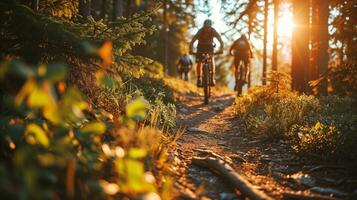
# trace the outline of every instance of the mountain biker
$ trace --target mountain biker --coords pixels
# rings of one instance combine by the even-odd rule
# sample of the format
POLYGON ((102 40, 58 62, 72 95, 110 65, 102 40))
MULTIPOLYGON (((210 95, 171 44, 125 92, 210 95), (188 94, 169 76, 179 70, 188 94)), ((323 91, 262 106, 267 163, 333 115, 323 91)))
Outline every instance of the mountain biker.
POLYGON ((185 53, 179 60, 179 62, 177 64, 179 74, 181 79, 186 80, 184 81, 188 81, 188 72, 192 69, 192 65, 193 65, 192 61, 189 56, 185 53), (183 77, 182 75, 184 75, 184 79, 183 77))
MULTIPOLYGON (((193 45, 196 40, 198 40, 196 59, 197 59, 196 71, 197 75, 197 85, 198 87, 202 87, 201 76, 202 62, 203 56, 202 58, 203 53, 208 53, 213 54, 214 52, 214 45, 215 47, 213 40, 215 38, 219 41, 220 45, 220 50, 217 52, 218 54, 223 53, 223 49, 224 45, 220 35, 217 32, 212 26, 212 24, 213 24, 211 20, 207 19, 206 21, 205 19, 203 26, 194 36, 191 41, 189 46, 190 54, 193 54, 193 45)), ((212 57, 212 71, 213 73, 211 79, 212 77, 212 79, 211 83, 213 87, 215 84, 215 67, 214 60, 212 57)))
POLYGON ((242 84, 246 84, 247 82, 247 75, 250 71, 249 66, 250 62, 250 58, 252 58, 253 52, 252 54, 251 46, 246 36, 245 35, 241 35, 241 37, 235 41, 234 42, 229 51, 230 55, 235 57, 234 58, 235 74, 236 81, 235 90, 237 89, 237 81, 240 73, 242 73, 243 80, 240 80, 242 84), (240 64, 242 60, 243 62, 243 72, 240 72, 240 64))

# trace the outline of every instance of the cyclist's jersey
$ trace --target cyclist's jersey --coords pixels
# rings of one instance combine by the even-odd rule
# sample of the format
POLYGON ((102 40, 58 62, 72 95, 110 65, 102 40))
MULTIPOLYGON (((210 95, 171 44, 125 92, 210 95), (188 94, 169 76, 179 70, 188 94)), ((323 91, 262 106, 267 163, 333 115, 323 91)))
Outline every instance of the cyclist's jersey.
POLYGON ((198 46, 212 45, 213 44, 213 40, 218 34, 216 30, 214 28, 210 27, 204 27, 200 29, 197 34, 198 36, 198 46))
POLYGON ((250 51, 250 47, 249 42, 248 44, 245 40, 241 39, 237 39, 239 40, 236 40, 233 44, 234 55, 237 56, 249 55, 250 51))

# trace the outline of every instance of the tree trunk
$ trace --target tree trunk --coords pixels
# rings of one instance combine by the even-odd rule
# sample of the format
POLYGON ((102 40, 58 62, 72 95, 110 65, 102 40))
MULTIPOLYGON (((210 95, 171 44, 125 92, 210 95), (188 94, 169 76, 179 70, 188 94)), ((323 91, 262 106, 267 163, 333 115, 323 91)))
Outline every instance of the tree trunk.
POLYGON ((278 47, 277 49, 278 43, 278 27, 279 9, 279 4, 280 4, 279 0, 274 0, 274 28, 273 43, 272 60, 272 69, 273 71, 277 71, 278 69, 278 47))
MULTIPOLYGON (((317 68, 318 64, 317 65, 318 55, 318 42, 319 38, 318 31, 318 3, 320 3, 316 0, 311 0, 311 7, 312 7, 311 11, 312 11, 311 15, 311 19, 310 34, 311 44, 310 59, 310 63, 308 74, 308 80, 310 81, 318 79, 318 72, 317 68)), ((311 93, 310 89, 308 92, 311 93)))
POLYGON ((265 85, 266 85, 267 71, 267 37, 268 13, 268 0, 264 0, 265 3, 264 8, 264 27, 263 50, 263 67, 262 80, 262 84, 265 85))
POLYGON ((124 7, 123 2, 124 4, 123 0, 113 0, 113 20, 117 19, 118 17, 122 17, 123 15, 123 5, 124 7))
MULTIPOLYGON (((318 2, 318 16, 319 20, 318 37, 319 41, 318 56, 318 61, 317 59, 318 68, 317 66, 319 76, 325 75, 328 69, 329 53, 328 55, 329 41, 328 25, 329 11, 329 6, 330 0, 317 0, 318 2)), ((320 95, 327 95, 327 79, 323 79, 323 80, 319 85, 319 90, 318 90, 320 95)))
MULTIPOLYGON (((253 17, 249 12, 248 17, 248 36, 250 42, 252 31, 253 33, 253 17)), ((252 66, 250 62, 250 70, 248 74, 248 79, 247 88, 249 89, 251 86, 251 78, 252 66)))
POLYGON ((33 0, 32 3, 32 8, 34 11, 38 11, 39 9, 39 0, 33 0))
POLYGON ((91 14, 91 1, 89 0, 79 0, 79 13, 82 17, 80 21, 83 23, 87 22, 88 20, 88 18, 91 14))
POLYGON ((168 29, 167 31, 168 27, 167 12, 167 8, 168 4, 167 0, 164 0, 163 3, 163 19, 164 39, 163 43, 164 41, 164 74, 168 72, 168 29))
POLYGON ((104 19, 106 19, 107 11, 106 6, 107 0, 102 0, 100 11, 101 20, 102 19, 106 20, 104 19))
POLYGON ((129 18, 132 14, 132 0, 127 0, 126 3, 126 17, 129 18))
POLYGON ((294 21, 296 25, 294 28, 292 36, 292 88, 300 92, 306 92, 307 84, 307 78, 306 76, 309 64, 309 1, 293 0, 293 15, 294 21))

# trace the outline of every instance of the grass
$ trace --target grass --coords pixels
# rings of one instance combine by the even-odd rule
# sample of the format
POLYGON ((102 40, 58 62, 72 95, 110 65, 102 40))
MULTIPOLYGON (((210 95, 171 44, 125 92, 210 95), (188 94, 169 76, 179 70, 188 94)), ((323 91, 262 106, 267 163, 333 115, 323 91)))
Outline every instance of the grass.
POLYGON ((277 82, 271 81, 272 84, 267 86, 261 86, 250 89, 246 95, 237 99, 236 104, 237 115, 245 126, 248 133, 260 135, 270 139, 285 139, 290 141, 293 148, 300 153, 314 153, 326 158, 340 158, 357 160, 357 152, 354 146, 357 141, 357 119, 356 100, 349 97, 330 96, 324 97, 318 97, 310 95, 298 94, 290 91, 287 86, 289 81, 281 82, 285 80, 281 76, 277 79, 273 74, 272 80, 282 80, 277 82))

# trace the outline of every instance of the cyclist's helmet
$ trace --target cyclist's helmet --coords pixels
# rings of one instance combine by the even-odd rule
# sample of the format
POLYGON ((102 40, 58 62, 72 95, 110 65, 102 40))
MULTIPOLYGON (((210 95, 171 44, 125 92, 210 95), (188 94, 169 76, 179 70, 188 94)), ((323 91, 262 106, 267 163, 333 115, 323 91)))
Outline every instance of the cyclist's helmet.
POLYGON ((207 18, 204 22, 204 26, 207 27, 211 27, 213 23, 212 20, 208 19, 207 18))

